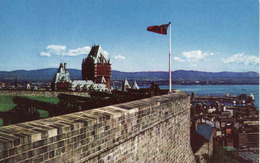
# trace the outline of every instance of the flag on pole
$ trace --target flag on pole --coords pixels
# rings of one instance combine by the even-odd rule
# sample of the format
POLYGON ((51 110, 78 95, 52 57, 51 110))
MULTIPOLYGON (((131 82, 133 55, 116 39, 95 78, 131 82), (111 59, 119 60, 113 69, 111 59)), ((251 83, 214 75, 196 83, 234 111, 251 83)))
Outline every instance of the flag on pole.
POLYGON ((155 33, 167 35, 167 30, 168 26, 170 26, 169 29, 170 29, 169 36, 169 93, 172 93, 172 81, 171 77, 172 79, 171 74, 171 22, 167 23, 169 24, 164 24, 159 26, 157 25, 153 26, 149 26, 147 29, 147 31, 155 32, 155 33))
POLYGON ((150 26, 147 28, 147 31, 155 32, 155 33, 167 35, 167 29, 169 25, 170 24, 164 24, 162 25, 158 26, 160 25, 150 26))

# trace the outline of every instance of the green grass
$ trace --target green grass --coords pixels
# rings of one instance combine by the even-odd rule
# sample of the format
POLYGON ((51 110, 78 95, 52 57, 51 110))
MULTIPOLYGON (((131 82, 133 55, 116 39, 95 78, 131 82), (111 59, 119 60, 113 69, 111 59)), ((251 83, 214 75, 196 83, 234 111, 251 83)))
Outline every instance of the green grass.
MULTIPOLYGON (((13 96, 4 95, 0 95, 0 111, 4 111, 4 112, 12 109, 15 105, 12 100, 13 98, 13 96)), ((3 120, 4 119, 0 118, 0 126, 3 126, 3 120)))
POLYGON ((31 97, 33 96, 28 96, 25 98, 30 98, 31 99, 45 102, 57 104, 59 101, 60 100, 56 97, 50 97, 36 96, 31 97))
POLYGON ((13 96, 5 95, 0 95, 0 111, 7 111, 13 108, 15 105, 12 100, 13 98, 13 96))
MULTIPOLYGON (((28 98, 35 100, 46 102, 51 103, 57 104, 59 101, 60 100, 56 97, 47 97, 37 96, 31 97, 33 96, 29 97, 31 96, 27 97, 28 98)), ((47 111, 41 110, 39 110, 40 114, 40 118, 45 118, 49 116, 47 111)))
MULTIPOLYGON (((0 95, 0 111, 8 111, 12 109, 15 105, 12 100, 14 96, 4 95, 0 95)), ((51 103, 57 104, 59 101, 60 100, 56 97, 43 97, 33 96, 35 97, 31 96, 26 96, 26 98, 28 98, 41 101, 51 103)), ((48 112, 43 110, 39 110, 40 114, 40 118, 44 118, 48 117, 48 112)), ((4 125, 3 124, 3 121, 0 117, 0 126, 4 125)))

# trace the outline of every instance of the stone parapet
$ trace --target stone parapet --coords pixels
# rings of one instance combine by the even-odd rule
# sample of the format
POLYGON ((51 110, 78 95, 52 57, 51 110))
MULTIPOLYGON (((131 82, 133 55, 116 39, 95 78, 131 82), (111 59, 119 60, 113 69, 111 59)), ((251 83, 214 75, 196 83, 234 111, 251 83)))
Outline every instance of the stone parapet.
POLYGON ((188 94, 181 92, 175 94, 159 96, 100 108, 49 118, 8 126, 0 127, 0 162, 120 162, 194 162, 194 157, 190 145, 190 132, 189 128, 190 116, 190 103, 188 94))

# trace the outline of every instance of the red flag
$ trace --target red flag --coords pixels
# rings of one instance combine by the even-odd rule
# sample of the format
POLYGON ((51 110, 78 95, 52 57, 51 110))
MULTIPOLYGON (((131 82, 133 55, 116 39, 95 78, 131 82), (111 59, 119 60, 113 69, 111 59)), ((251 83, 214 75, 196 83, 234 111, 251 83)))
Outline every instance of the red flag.
POLYGON ((167 29, 169 24, 163 24, 165 25, 159 25, 161 26, 156 25, 154 26, 150 26, 147 28, 147 32, 148 31, 154 32, 159 34, 163 34, 167 35, 167 29))

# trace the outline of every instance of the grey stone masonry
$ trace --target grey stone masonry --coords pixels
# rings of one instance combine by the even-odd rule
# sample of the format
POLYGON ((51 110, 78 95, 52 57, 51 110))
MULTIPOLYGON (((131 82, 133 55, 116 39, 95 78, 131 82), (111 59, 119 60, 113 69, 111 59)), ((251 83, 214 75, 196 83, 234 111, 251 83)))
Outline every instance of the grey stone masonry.
POLYGON ((8 126, 0 127, 0 162, 45 162, 49 163, 58 162, 65 162, 69 163, 76 162, 102 163, 109 162, 113 163, 128 162, 153 162, 158 163, 167 162, 171 162, 175 163, 179 162, 188 163, 195 162, 193 154, 190 145, 190 132, 189 128, 190 116, 190 106, 189 95, 182 92, 172 94, 154 97, 95 109, 49 118, 8 126))

